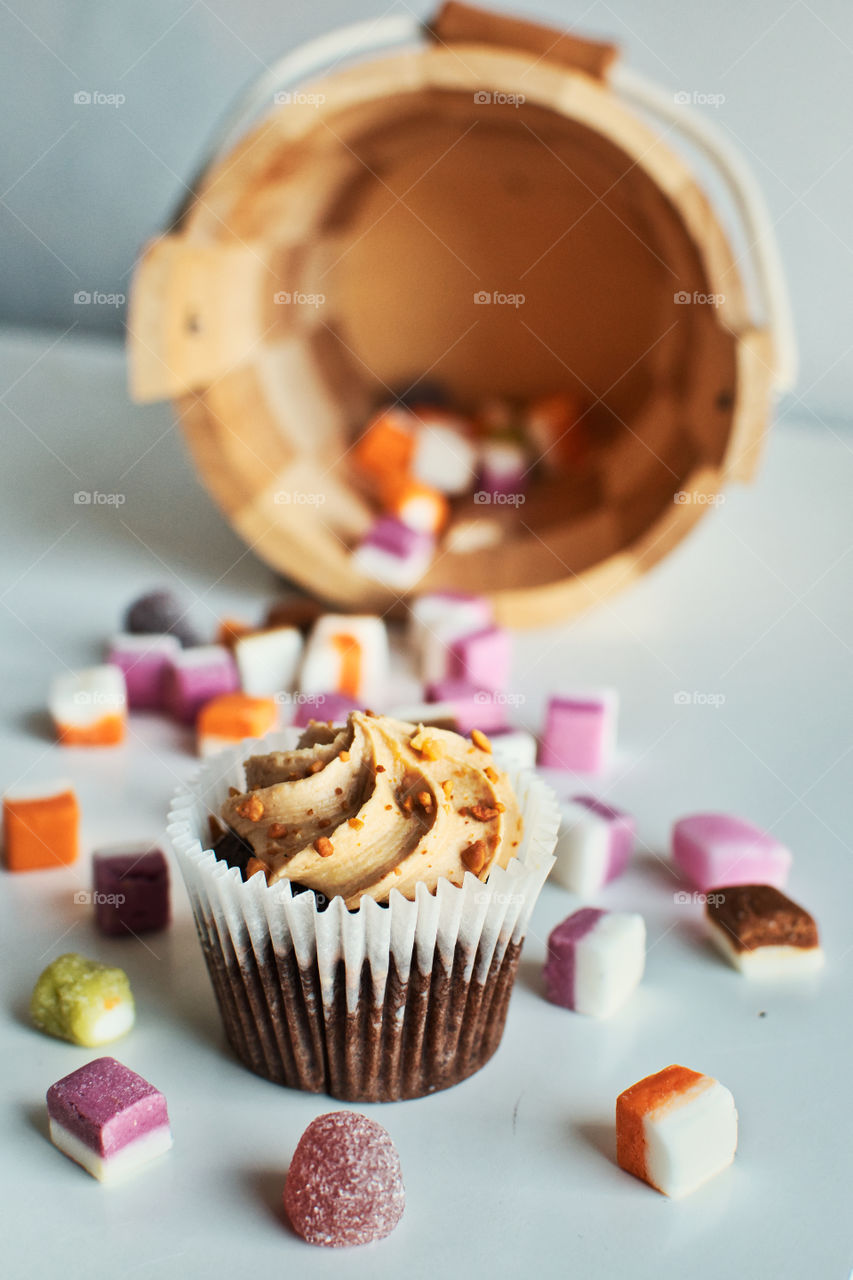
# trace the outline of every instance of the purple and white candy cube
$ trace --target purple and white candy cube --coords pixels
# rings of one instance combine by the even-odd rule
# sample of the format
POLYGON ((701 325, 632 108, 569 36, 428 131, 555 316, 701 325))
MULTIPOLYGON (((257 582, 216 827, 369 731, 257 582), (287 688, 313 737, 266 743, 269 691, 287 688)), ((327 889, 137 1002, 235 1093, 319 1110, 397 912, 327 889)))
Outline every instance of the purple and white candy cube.
POLYGON ((551 1002, 588 1016, 607 1017, 623 1005, 641 981, 645 964, 646 931, 643 917, 635 913, 608 912, 592 908, 584 908, 571 915, 552 930, 548 942, 548 956, 543 970, 547 997, 551 1002))
POLYGON ((179 722, 189 725, 194 724, 198 712, 203 705, 218 695, 237 691, 240 686, 238 671, 231 653, 225 647, 217 645, 205 645, 182 650, 171 659, 165 679, 164 703, 179 722))
POLYGON ((158 711, 163 707, 166 676, 172 661, 181 651, 181 644, 176 636, 169 634, 136 634, 122 633, 113 637, 108 647, 107 662, 119 668, 124 674, 129 709, 136 711, 145 710, 158 711))
POLYGON ((435 538, 429 533, 418 530, 392 516, 383 516, 378 519, 354 552, 353 561, 363 574, 393 588, 404 591, 413 586, 424 574, 432 561, 435 550, 435 538))
POLYGON ((143 1078, 111 1057, 102 1057, 86 1064, 52 1085, 46 1093, 51 1142, 101 1182, 111 1182, 132 1172, 172 1147, 172 1139, 165 1096, 143 1078))

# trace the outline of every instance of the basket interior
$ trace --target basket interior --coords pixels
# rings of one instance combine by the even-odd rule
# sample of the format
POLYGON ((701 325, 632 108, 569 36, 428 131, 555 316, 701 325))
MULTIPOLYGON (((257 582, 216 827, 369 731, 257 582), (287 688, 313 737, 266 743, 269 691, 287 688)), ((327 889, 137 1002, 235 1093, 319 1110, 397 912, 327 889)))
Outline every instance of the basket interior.
POLYGON ((254 293, 258 337, 241 366, 182 403, 184 424, 206 482, 244 532, 284 572, 339 603, 385 603, 386 592, 354 575, 347 548, 368 529, 374 513, 353 482, 346 454, 370 410, 422 380, 440 384, 464 408, 496 395, 525 399, 553 391, 576 390, 587 404, 591 447, 584 461, 533 476, 523 505, 476 507, 470 497, 456 503, 448 542, 418 589, 447 588, 517 592, 575 577, 637 545, 673 506, 674 493, 692 488, 697 474, 720 469, 731 431, 736 393, 736 341, 715 306, 701 300, 712 292, 700 255, 674 204, 637 161, 601 134, 542 104, 480 103, 475 93, 432 88, 390 94, 317 114, 314 126, 264 145, 249 182, 241 165, 191 211, 190 231, 197 237, 251 246, 262 267, 254 293), (322 496, 311 501, 275 503, 284 490, 322 496))

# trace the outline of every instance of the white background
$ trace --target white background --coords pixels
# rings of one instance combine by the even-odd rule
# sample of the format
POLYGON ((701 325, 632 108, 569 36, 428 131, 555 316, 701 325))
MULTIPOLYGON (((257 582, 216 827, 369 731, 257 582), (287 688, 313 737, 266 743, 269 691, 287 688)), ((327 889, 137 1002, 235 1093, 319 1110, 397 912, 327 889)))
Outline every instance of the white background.
POLYGON ((444 1095, 366 1110, 387 1126, 400 1150, 409 1200, 401 1226, 382 1245, 341 1253, 313 1250, 290 1235, 278 1211, 288 1160, 307 1122, 337 1103, 280 1089, 248 1074, 226 1052, 181 883, 173 883, 175 921, 169 932, 139 942, 98 938, 73 892, 88 887, 89 851, 112 840, 160 838, 170 792, 195 766, 188 734, 152 717, 134 719, 128 744, 108 751, 64 750, 52 744, 42 708, 52 673, 95 660, 129 598, 161 582, 189 594, 199 624, 210 631, 224 612, 255 618, 276 591, 275 580, 232 535, 196 484, 166 407, 130 408, 117 349, 91 341, 9 338, 0 347, 5 439, 15 439, 14 481, 4 465, 0 575, 4 712, 0 726, 0 783, 66 775, 77 785, 83 808, 84 860, 67 871, 0 876, 0 1151, 0 1221, 3 1279, 261 1276, 569 1276, 675 1280, 845 1278, 853 1261, 849 1208, 853 1163, 849 1116, 851 1039, 850 660, 853 637, 850 494, 853 469, 850 434, 787 421, 774 433, 756 488, 734 491, 661 566, 610 603, 574 623, 517 637, 518 722, 538 727, 547 691, 560 684, 617 686, 622 696, 619 763, 598 791, 638 815, 641 848, 629 873, 600 896, 602 905, 642 910, 650 935, 647 977, 633 1002, 609 1023, 590 1022, 544 1002, 539 979, 548 931, 577 904, 561 889, 547 885, 534 914, 502 1048, 481 1074, 444 1095), (125 966, 138 999, 139 1025, 114 1053, 166 1092, 176 1135, 173 1153, 122 1187, 103 1188, 51 1147, 46 1137, 44 1090, 94 1054, 37 1034, 26 1021, 28 996, 40 968, 70 948, 125 966), (671 820, 707 808, 734 811, 770 829, 795 851, 790 892, 817 915, 829 959, 825 973, 794 988, 753 987, 724 965, 702 940, 701 907, 674 902, 679 885, 666 858, 671 820), (685 1202, 671 1203, 614 1166, 614 1097, 633 1081, 674 1061, 711 1074, 731 1088, 739 1108, 741 1143, 735 1166, 685 1202), (75 490, 125 494, 124 506, 74 506, 75 490))

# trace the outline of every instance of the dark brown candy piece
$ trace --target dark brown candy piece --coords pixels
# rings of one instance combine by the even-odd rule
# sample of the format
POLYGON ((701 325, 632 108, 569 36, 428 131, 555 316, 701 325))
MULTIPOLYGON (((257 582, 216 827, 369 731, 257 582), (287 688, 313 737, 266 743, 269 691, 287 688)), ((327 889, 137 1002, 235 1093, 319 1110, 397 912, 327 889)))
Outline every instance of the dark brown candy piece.
POLYGON ((731 945, 738 951, 751 951, 764 946, 784 946, 802 948, 812 948, 818 946, 818 930, 814 919, 807 911, 774 887, 767 885, 738 885, 716 889, 710 896, 705 910, 709 920, 725 931, 731 945))

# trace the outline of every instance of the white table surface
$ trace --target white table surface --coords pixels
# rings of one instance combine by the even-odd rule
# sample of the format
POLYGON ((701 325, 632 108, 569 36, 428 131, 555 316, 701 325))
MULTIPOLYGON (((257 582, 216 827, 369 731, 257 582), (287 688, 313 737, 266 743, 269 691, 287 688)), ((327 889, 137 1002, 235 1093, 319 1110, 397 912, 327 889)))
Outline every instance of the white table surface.
POLYGON ((132 408, 126 401, 121 350, 70 337, 8 335, 0 346, 4 536, 0 578, 4 712, 0 726, 0 786, 68 775, 82 798, 84 855, 73 869, 0 877, 0 1062, 0 1211, 3 1276, 98 1280, 117 1277, 336 1276, 762 1278, 847 1278, 853 1258, 850 1092, 853 861, 850 848, 853 436, 788 422, 776 427, 757 485, 735 490, 661 566, 613 601, 572 624, 517 636, 518 722, 537 727, 547 691, 560 683, 617 686, 622 696, 619 764, 599 790, 637 815, 642 848, 629 872, 600 896, 601 905, 642 910, 651 936, 646 979, 631 1004, 609 1022, 588 1021, 545 1002, 539 977, 548 930, 577 904, 559 887, 547 885, 534 913, 502 1048, 480 1075, 431 1099, 362 1108, 388 1126, 400 1151, 408 1197, 404 1219, 389 1240, 362 1250, 322 1251, 303 1244, 280 1221, 280 1198, 290 1154, 310 1119, 343 1103, 281 1089, 249 1074, 226 1051, 182 884, 173 883, 174 924, 141 942, 99 938, 73 893, 88 886, 90 849, 117 839, 158 839, 170 793, 196 767, 188 735, 156 717, 136 717, 127 745, 108 751, 63 750, 51 743, 43 712, 46 683, 55 671, 94 661, 127 600, 164 581, 195 596, 198 622, 209 629, 223 612, 255 617, 275 592, 275 577, 241 546, 195 481, 167 407, 132 408), (125 966, 138 999, 138 1027, 110 1050, 167 1095, 176 1140, 172 1154, 125 1185, 104 1189, 49 1145, 43 1099, 49 1084, 97 1054, 41 1036, 27 1024, 27 1001, 40 968, 70 948, 125 966), (768 827, 795 850, 790 892, 817 915, 829 959, 823 975, 787 989, 752 985, 717 960, 701 936, 701 906, 679 905, 666 847, 673 818, 698 809, 731 810, 768 827), (614 1162, 613 1107, 622 1088, 674 1061, 716 1076, 732 1090, 740 1112, 740 1147, 734 1167, 685 1201, 671 1202, 620 1171, 614 1162), (123 506, 74 505, 75 491, 124 494, 123 506))

